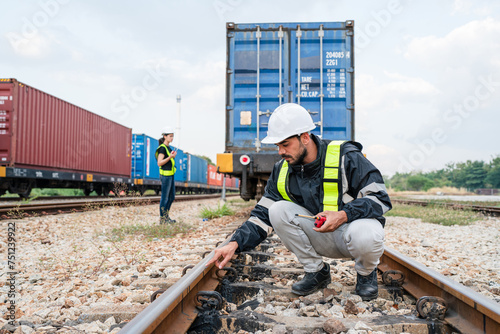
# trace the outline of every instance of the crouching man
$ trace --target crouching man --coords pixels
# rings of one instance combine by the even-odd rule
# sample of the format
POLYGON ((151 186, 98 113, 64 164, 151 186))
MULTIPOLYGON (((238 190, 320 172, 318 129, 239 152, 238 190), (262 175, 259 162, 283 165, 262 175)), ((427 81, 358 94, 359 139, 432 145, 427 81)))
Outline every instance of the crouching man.
POLYGON ((357 273, 356 292, 364 301, 378 298, 377 273, 376 269, 384 249, 384 214, 392 208, 381 174, 361 153, 362 145, 356 142, 323 140, 310 133, 315 127, 310 114, 300 105, 289 103, 277 107, 270 118, 267 136, 261 142, 276 145, 283 159, 275 164, 266 186, 264 195, 253 210, 249 219, 236 230, 228 244, 216 250, 214 256, 207 265, 214 262, 220 268, 224 267, 236 251, 244 251, 252 249, 265 239, 274 230, 287 248, 295 254, 304 267, 305 275, 303 279, 292 286, 292 292, 298 295, 307 295, 327 286, 331 282, 330 265, 323 261, 323 257, 334 258, 354 258, 357 273), (324 224, 318 228, 314 226, 314 220, 296 215, 301 215, 326 217, 324 224))

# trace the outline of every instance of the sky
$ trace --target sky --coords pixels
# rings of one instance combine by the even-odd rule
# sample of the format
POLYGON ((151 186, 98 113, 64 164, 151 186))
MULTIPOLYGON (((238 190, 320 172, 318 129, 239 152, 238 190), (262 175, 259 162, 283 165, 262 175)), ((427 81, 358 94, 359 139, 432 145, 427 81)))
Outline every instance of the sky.
POLYGON ((438 170, 453 162, 476 160, 489 161, 500 153, 500 2, 483 0, 444 0, 440 1, 394 0, 383 1, 297 0, 212 0, 160 1, 39 0, 35 1, 9 1, 0 13, 0 78, 13 78, 133 129, 133 133, 143 133, 158 138, 165 126, 177 126, 177 95, 181 95, 180 131, 172 143, 190 153, 208 156, 215 162, 217 154, 225 150, 225 91, 226 23, 321 22, 355 20, 355 139, 364 146, 363 151, 385 176, 400 172, 438 170))

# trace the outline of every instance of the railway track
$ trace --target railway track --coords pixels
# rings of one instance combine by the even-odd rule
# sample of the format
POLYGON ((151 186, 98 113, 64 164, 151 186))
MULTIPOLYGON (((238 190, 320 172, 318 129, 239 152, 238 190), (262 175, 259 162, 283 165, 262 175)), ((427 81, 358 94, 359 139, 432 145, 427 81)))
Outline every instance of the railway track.
POLYGON ((441 206, 454 209, 461 210, 469 210, 482 213, 487 215, 500 216, 500 207, 485 206, 473 205, 462 204, 456 203, 448 203, 431 201, 411 200, 391 199, 392 203, 404 204, 409 205, 428 206, 432 205, 441 206))
MULTIPOLYGON (((0 220, 22 218, 38 215, 57 214, 92 210, 106 206, 145 205, 159 203, 161 196, 145 196, 147 197, 100 198, 96 197, 92 198, 87 197, 82 200, 66 201, 62 202, 32 203, 6 204, 0 205, 0 220)), ((176 195, 175 201, 183 201, 199 199, 216 198, 220 197, 220 194, 205 194, 201 195, 176 195)))
MULTIPOLYGON (((16 202, 23 203, 35 201, 61 200, 77 200, 79 199, 86 200, 109 198, 117 198, 113 195, 114 196, 109 196, 45 196, 31 197, 27 199, 22 199, 18 197, 0 197, 0 202, 16 202)), ((153 197, 157 195, 144 195, 140 197, 153 197)))
MULTIPOLYGON (((281 323, 287 329, 298 328, 309 332, 324 329, 329 315, 317 310, 325 309, 322 305, 332 305, 356 314, 355 297, 351 295, 353 286, 326 288, 319 296, 299 297, 292 295, 289 287, 273 284, 286 278, 294 282, 302 272, 301 268, 269 266, 269 259, 276 258, 274 252, 284 248, 274 236, 251 252, 244 252, 234 257, 230 266, 220 270, 213 265, 206 267, 206 263, 213 255, 213 251, 209 254, 166 291, 158 291, 159 297, 122 329, 119 333, 206 333, 232 333, 241 330, 252 332, 277 328, 281 323), (259 308, 245 307, 260 299, 267 302, 288 305, 287 310, 297 305, 308 305, 311 314, 273 315, 271 311, 262 312, 259 308)), ((500 333, 500 305, 424 266, 394 250, 386 249, 379 265, 379 299, 369 303, 371 310, 377 311, 384 302, 396 309, 411 308, 411 312, 404 315, 382 314, 375 312, 373 317, 368 316, 357 319, 345 318, 340 320, 345 329, 363 326, 376 330, 391 333, 407 332, 412 333, 500 333), (363 325, 357 324, 361 320, 363 325)), ((237 226, 229 226, 226 232, 237 226)), ((229 237, 222 243, 228 243, 229 237)))

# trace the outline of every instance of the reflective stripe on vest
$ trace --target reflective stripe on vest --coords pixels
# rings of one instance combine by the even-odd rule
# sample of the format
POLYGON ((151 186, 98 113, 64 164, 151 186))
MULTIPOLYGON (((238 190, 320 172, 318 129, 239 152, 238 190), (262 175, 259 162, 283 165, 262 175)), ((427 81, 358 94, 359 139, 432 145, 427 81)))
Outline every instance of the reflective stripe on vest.
MULTIPOLYGON (((175 159, 171 159, 170 161, 172 162, 172 169, 170 170, 165 170, 160 167, 159 170, 160 175, 166 176, 170 176, 174 175, 176 170, 175 165, 175 159)), ((158 151, 160 147, 164 147, 166 151, 167 155, 167 157, 170 156, 169 150, 165 144, 161 144, 157 149, 155 155, 157 160, 159 155, 158 151)))
MULTIPOLYGON (((325 160, 323 168, 323 178, 322 182, 323 186, 323 211, 338 211, 339 191, 340 180, 339 179, 339 169, 341 156, 340 151, 341 145, 346 141, 338 140, 336 141, 331 141, 328 146, 326 152, 325 160)), ((290 201, 291 200, 287 192, 288 180, 288 165, 287 161, 284 161, 281 167, 278 178, 277 185, 278 191, 285 200, 290 201)))
POLYGON ((338 140, 336 141, 331 141, 327 148, 323 172, 323 211, 338 211, 338 204, 340 196, 339 190, 340 182, 339 178, 340 176, 340 167, 341 155, 340 153, 341 145, 346 141, 338 140))
POLYGON ((278 180, 277 186, 279 192, 285 200, 290 201, 291 201, 287 193, 286 188, 287 183, 288 179, 288 165, 287 161, 284 161, 280 170, 278 180))

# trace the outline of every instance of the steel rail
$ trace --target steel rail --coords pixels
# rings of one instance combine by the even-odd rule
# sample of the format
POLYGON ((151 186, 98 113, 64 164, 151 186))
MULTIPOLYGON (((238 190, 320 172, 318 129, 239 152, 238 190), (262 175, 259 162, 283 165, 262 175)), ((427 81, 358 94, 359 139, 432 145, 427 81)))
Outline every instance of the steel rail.
MULTIPOLYGON (((0 205, 0 219, 13 219, 12 215, 29 214, 37 212, 43 212, 48 211, 53 212, 57 212, 61 210, 81 210, 86 208, 90 208, 94 205, 100 207, 110 205, 142 204, 157 203, 160 201, 160 196, 152 196, 150 197, 138 197, 132 198, 128 197, 122 198, 104 198, 81 201, 77 201, 52 203, 36 203, 0 205)), ((220 197, 220 194, 204 194, 202 195, 177 195, 175 201, 181 201, 207 199, 220 197)), ((235 195, 227 195, 230 196, 237 196, 235 195)))
MULTIPOLYGON (((184 276, 167 290, 158 298, 140 313, 118 333, 120 334, 155 333, 164 333, 181 334, 186 333, 189 328, 196 318, 197 314, 195 302, 196 294, 200 291, 211 291, 215 290, 219 283, 216 274, 217 267, 213 264, 206 266, 207 262, 215 255, 213 251, 208 255, 184 276)), ((229 241, 228 237, 220 247, 225 246, 229 241)))
MULTIPOLYGON (((119 198, 119 196, 112 195, 102 196, 87 196, 81 195, 83 196, 33 196, 25 199, 18 197, 0 197, 0 202, 10 201, 15 202, 21 202, 21 203, 29 201, 33 201, 54 200, 70 200, 85 199, 89 200, 94 199, 119 198)), ((154 197, 159 195, 144 195, 140 197, 154 197)))
POLYGON ((426 201, 415 200, 411 200, 391 199, 392 203, 406 204, 413 205, 426 206, 433 205, 447 207, 454 209, 468 210, 485 213, 485 214, 500 215, 500 207, 485 206, 471 205, 455 203, 438 202, 426 201))
POLYGON ((451 326, 463 333, 500 333, 500 305, 461 284, 450 279, 406 256, 396 251, 386 247, 378 268, 383 272, 390 270, 400 270, 406 277, 403 288, 417 299, 424 296, 434 296, 443 298, 448 303, 448 310, 444 320, 451 326))
MULTIPOLYGON (((404 289, 417 299, 424 296, 433 296, 442 298, 448 303, 448 310, 444 319, 448 325, 462 333, 500 333, 500 305, 464 286, 411 259, 392 249, 386 248, 378 266, 379 271, 400 270, 405 276, 404 289)), ((215 272, 216 268, 213 264, 205 268, 207 261, 213 257, 214 250, 210 254, 139 314, 119 332, 120 334, 137 333, 185 333, 196 318, 195 297, 197 292, 215 290, 218 284, 215 272)), ((230 239, 226 239, 222 246, 228 243, 230 239)))

